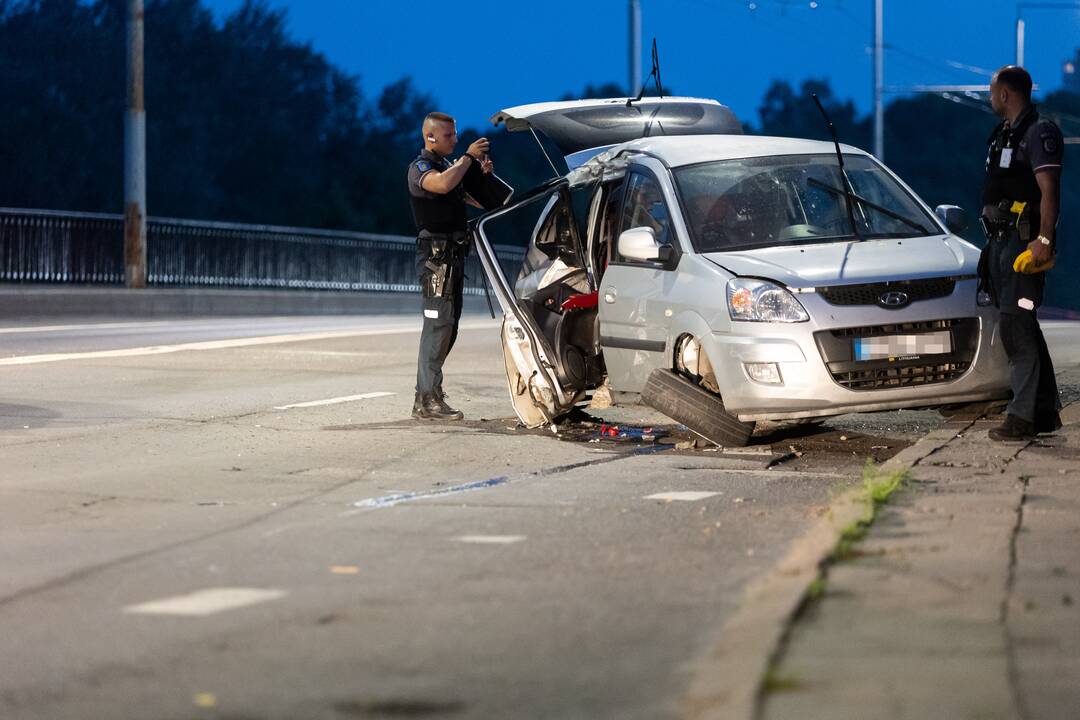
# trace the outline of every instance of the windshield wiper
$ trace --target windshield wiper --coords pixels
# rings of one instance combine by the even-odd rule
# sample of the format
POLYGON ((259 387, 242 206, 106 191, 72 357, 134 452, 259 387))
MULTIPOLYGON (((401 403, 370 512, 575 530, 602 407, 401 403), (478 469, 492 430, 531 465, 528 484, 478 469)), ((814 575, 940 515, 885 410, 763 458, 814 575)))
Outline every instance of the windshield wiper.
POLYGON ((886 208, 876 204, 854 193, 836 188, 814 178, 807 178, 807 183, 811 185, 840 196, 844 196, 865 206, 878 211, 887 216, 904 223, 926 235, 932 234, 927 228, 917 222, 886 208))
POLYGON ((811 97, 825 120, 833 141, 841 178, 844 188, 846 210, 852 234, 857 240, 862 241, 855 221, 853 209, 854 190, 845 171, 844 160, 835 127, 819 99, 816 93, 811 93, 811 97))

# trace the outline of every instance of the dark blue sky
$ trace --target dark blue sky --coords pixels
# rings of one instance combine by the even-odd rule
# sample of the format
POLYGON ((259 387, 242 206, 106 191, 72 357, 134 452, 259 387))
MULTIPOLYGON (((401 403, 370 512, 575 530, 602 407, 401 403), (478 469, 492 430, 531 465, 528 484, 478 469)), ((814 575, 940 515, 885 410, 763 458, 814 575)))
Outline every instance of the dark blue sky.
MULTIPOLYGON (((435 96, 441 110, 456 115, 463 126, 486 127, 486 118, 504 106, 555 99, 567 92, 607 81, 627 82, 627 0, 549 0, 530 2, 483 0, 459 3, 430 0, 270 0, 271 6, 287 8, 294 37, 310 41, 334 63, 359 76, 366 96, 374 97, 385 84, 410 74, 420 89, 435 96)), ((871 100, 871 0, 818 0, 816 10, 800 0, 641 0, 646 53, 650 37, 659 39, 663 78, 678 94, 713 97, 731 106, 742 119, 757 123, 756 109, 771 79, 782 78, 797 83, 807 77, 828 77, 839 96, 852 98, 861 111, 869 111, 871 100)), ((1014 59, 1016 3, 1011 0, 885 0, 886 85, 986 83, 986 73, 1014 59)), ((1060 87, 1063 64, 1080 44, 1080 10, 1031 9, 1024 10, 1027 25, 1026 64, 1044 91, 1060 87)), ((219 15, 237 8, 242 0, 205 0, 219 15)))

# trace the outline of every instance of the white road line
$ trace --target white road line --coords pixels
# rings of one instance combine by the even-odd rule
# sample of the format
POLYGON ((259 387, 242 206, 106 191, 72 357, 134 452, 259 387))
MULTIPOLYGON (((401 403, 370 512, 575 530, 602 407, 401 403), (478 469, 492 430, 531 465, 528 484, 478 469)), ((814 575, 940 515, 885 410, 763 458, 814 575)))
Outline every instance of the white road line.
POLYGON ((377 398, 395 395, 397 393, 389 392, 371 392, 357 395, 338 397, 322 400, 299 403, 282 406, 276 406, 274 410, 284 410, 294 408, 304 408, 322 406, 344 403, 359 400, 377 398))
POLYGON ((643 497, 646 499, 653 500, 676 501, 684 501, 689 502, 701 500, 721 494, 717 492, 699 491, 675 491, 655 494, 643 497))
MULTIPOLYGON (((202 351, 341 338, 416 333, 421 329, 418 323, 409 325, 374 329, 360 329, 336 331, 263 336, 156 346, 97 351, 20 356, 0 358, 0 366, 25 365, 74 360, 120 358, 165 354, 184 351, 202 351)), ((494 324, 490 322, 461 323, 460 329, 464 330, 493 328, 494 324)))
POLYGON ((298 350, 280 350, 279 352, 287 354, 338 357, 372 357, 381 354, 377 352, 345 351, 327 351, 300 349, 298 350))
POLYGON ((517 535, 467 535, 454 538, 458 542, 478 544, 510 544, 520 542, 525 540, 527 536, 517 535))
POLYGON ((253 605, 278 599, 287 594, 282 590, 235 587, 231 588, 210 588, 183 595, 156 600, 125 607, 123 612, 130 614, 168 615, 202 617, 225 611, 253 605))
POLYGON ((12 327, 0 328, 0 334, 32 333, 45 332, 59 332, 79 330, 115 329, 119 328, 132 329, 148 327, 157 327, 167 325, 174 325, 176 321, 151 321, 149 322, 127 322, 84 324, 58 325, 12 327))

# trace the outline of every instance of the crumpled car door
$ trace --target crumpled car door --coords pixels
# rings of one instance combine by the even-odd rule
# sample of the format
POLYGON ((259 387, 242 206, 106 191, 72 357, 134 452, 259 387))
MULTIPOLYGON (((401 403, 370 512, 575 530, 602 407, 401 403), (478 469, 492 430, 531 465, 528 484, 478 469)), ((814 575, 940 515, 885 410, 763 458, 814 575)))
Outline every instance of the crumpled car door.
MULTIPOLYGON (((509 393, 519 420, 527 427, 535 427, 549 423, 570 410, 579 398, 579 394, 568 390, 560 384, 555 367, 553 350, 531 315, 519 300, 499 264, 494 248, 485 230, 492 221, 534 203, 550 203, 554 196, 558 200, 548 208, 549 213, 562 209, 561 203, 565 203, 566 212, 570 212, 568 183, 562 178, 535 189, 513 204, 482 216, 472 229, 474 246, 490 285, 503 313, 501 337, 509 393)), ((576 223, 570 222, 573 237, 568 240, 580 249, 580 242, 576 235, 576 223)))

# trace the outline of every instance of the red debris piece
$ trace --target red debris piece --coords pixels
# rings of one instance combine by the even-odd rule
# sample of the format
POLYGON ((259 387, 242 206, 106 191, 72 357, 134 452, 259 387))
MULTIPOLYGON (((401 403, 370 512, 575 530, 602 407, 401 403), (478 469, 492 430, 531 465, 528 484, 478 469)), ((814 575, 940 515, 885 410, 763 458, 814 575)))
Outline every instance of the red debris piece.
POLYGON ((598 303, 598 292, 591 292, 593 293, 575 295, 568 298, 561 305, 561 310, 567 311, 597 307, 598 303))

